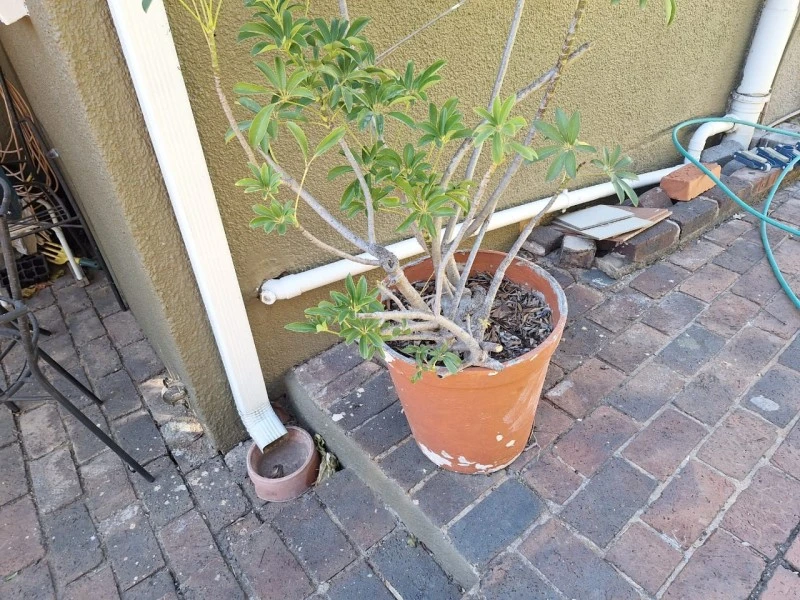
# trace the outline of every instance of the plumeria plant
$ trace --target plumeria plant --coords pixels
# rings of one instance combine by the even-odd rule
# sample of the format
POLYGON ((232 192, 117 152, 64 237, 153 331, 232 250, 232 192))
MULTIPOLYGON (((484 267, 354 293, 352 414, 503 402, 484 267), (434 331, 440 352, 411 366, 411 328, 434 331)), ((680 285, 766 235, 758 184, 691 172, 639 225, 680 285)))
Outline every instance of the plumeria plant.
MULTIPOLYGON (((421 67, 412 62, 391 65, 390 56, 401 44, 468 1, 461 2, 385 51, 379 53, 367 37, 368 19, 349 17, 346 0, 339 0, 340 18, 310 18, 308 5, 291 0, 244 0, 253 13, 238 33, 240 42, 250 44, 255 78, 234 86, 238 119, 221 85, 215 35, 222 0, 177 0, 199 24, 208 43, 216 91, 230 125, 227 140, 237 140, 248 160, 249 175, 235 184, 257 197, 251 226, 271 235, 298 234, 337 257, 382 269, 382 277, 347 278, 343 291, 333 291, 329 299, 305 311, 306 321, 286 325, 291 331, 333 334, 358 347, 365 360, 383 352, 386 342, 398 343, 423 371, 442 367, 452 373, 473 366, 502 369, 496 354, 503 348, 485 338, 492 307, 507 270, 529 235, 563 189, 585 169, 597 169, 610 179, 620 200, 637 196, 626 180, 634 178, 630 160, 618 147, 599 150, 582 139, 580 112, 548 111, 563 72, 589 50, 590 43, 576 43, 588 0, 575 0, 574 12, 552 67, 519 90, 508 92, 504 86, 526 0, 517 0, 492 90, 485 106, 464 110, 456 97, 437 104, 428 94, 441 78, 443 60, 421 67), (555 191, 549 204, 525 225, 486 288, 476 292, 467 285, 476 255, 482 246, 490 220, 510 182, 523 164, 546 162, 546 178, 555 191), (377 236, 376 222, 384 217, 397 224, 397 233, 413 235, 432 262, 433 275, 425 294, 408 279, 399 260, 377 236), (327 179, 344 183, 342 197, 321 199, 305 185, 309 173, 323 164, 339 163, 327 172, 327 179), (304 226, 304 216, 314 212, 340 238, 341 246, 330 245, 304 226), (275 142, 286 136, 293 144, 292 154, 279 152, 275 142), (287 163, 295 164, 302 157, 303 172, 290 173, 287 163), (458 250, 468 252, 465 260, 455 261, 458 250), (532 109, 526 107, 535 96, 539 103, 532 109)), ((665 0, 668 23, 675 17, 675 0, 665 0)))

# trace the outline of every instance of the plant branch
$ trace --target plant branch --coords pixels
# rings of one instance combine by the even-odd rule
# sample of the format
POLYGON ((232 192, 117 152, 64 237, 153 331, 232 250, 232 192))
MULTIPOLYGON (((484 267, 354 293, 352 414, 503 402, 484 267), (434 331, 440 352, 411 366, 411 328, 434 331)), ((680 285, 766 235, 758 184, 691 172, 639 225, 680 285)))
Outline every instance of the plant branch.
POLYGON ((338 3, 341 17, 346 20, 349 20, 349 13, 348 9, 347 0, 338 0, 338 3))
POLYGON ((375 66, 404 44, 433 25, 441 19, 453 12, 468 2, 470 0, 461 0, 454 5, 409 34, 378 55, 375 60, 375 66))
POLYGON ((316 237, 302 226, 298 222, 297 228, 304 237, 320 248, 338 257, 358 263, 375 267, 379 267, 381 263, 377 260, 349 254, 324 242, 316 237))
POLYGON ((348 162, 352 168, 357 178, 364 197, 368 224, 368 239, 371 244, 376 244, 374 205, 372 195, 360 165, 355 158, 344 138, 338 142, 348 162))

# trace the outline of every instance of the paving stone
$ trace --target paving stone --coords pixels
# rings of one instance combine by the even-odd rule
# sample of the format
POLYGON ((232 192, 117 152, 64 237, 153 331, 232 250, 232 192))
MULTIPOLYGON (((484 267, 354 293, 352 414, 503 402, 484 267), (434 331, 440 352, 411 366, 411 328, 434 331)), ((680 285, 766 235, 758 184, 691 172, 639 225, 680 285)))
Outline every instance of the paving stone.
POLYGON ((800 337, 797 337, 781 354, 778 362, 781 364, 794 370, 800 372, 800 337))
POLYGON ((489 566, 481 584, 481 595, 488 600, 554 600, 559 597, 558 593, 525 564, 519 556, 513 553, 507 553, 500 557, 489 566))
POLYGON ((745 326, 736 337, 723 348, 715 361, 723 365, 732 367, 739 374, 743 381, 749 381, 752 377, 760 376, 765 367, 783 346, 785 342, 778 337, 753 326, 745 326))
POLYGON ((190 487, 199 508, 204 515, 212 532, 216 533, 236 520, 247 512, 248 504, 241 490, 235 482, 231 474, 224 465, 222 459, 218 457, 205 463, 187 476, 186 480, 190 487))
POLYGON ((531 490, 515 479, 509 479, 483 499, 464 516, 449 528, 449 534, 455 545, 467 559, 474 564, 484 564, 495 556, 523 533, 540 515, 544 509, 544 505, 531 490))
POLYGON ((104 539, 106 552, 121 590, 127 590, 165 565, 160 549, 140 504, 134 503, 124 508, 99 524, 99 529, 104 539))
POLYGON ((77 502, 43 518, 43 524, 49 549, 48 558, 59 586, 62 587, 97 566, 104 559, 97 533, 87 510, 82 502, 77 502))
POLYGON ((555 266, 548 266, 547 270, 550 275, 554 277, 559 284, 564 290, 568 287, 576 282, 576 277, 568 271, 555 266))
POLYGON ((70 452, 66 447, 62 447, 39 459, 29 462, 30 477, 39 508, 42 513, 48 513, 70 503, 82 494, 80 484, 70 452))
POLYGON ((395 528, 395 519, 373 492, 358 477, 353 470, 344 469, 315 487, 316 494, 333 514, 351 539, 360 547, 365 550, 371 547, 395 528))
POLYGON ((790 547, 786 552, 784 558, 792 567, 796 569, 800 569, 800 537, 796 537, 794 541, 790 547))
POLYGON ((768 583, 766 588, 761 596, 761 600, 800 600, 800 574, 793 572, 782 566, 779 566, 768 583))
POLYGON ((105 317, 121 310, 110 286, 105 286, 97 288, 90 286, 87 291, 96 311, 100 317, 105 317))
POLYGON ((65 318, 66 325, 76 345, 82 344, 107 334, 93 308, 88 308, 76 313, 68 314, 65 318))
POLYGON ((152 524, 157 528, 164 526, 175 518, 191 510, 194 506, 184 481, 171 459, 165 456, 157 459, 148 464, 147 469, 156 479, 155 483, 150 483, 140 476, 132 477, 132 481, 137 494, 143 503, 152 524))
POLYGON ((683 329, 687 325, 705 308, 704 304, 688 295, 675 291, 665 296, 658 305, 651 307, 643 317, 642 322, 665 334, 672 335, 683 329))
POLYGON ((523 474, 525 480, 538 494, 547 499, 558 504, 564 504, 583 482, 583 478, 572 468, 566 464, 551 452, 546 451, 528 465, 523 474))
POLYGON ((565 235, 562 240, 559 256, 559 265, 563 267, 572 267, 586 269, 590 268, 594 259, 596 250, 596 241, 576 235, 565 235))
MULTIPOLYGON (((14 576, 0 579, 0 597, 6 600, 56 600, 55 592, 46 561, 40 561, 15 574, 14 576)), ((67 596, 65 600, 78 600, 77 598, 67 596)), ((79 600, 84 600, 88 596, 84 596, 79 600)), ((113 599, 113 595, 106 598, 113 599)))
POLYGON ((374 362, 369 361, 361 363, 352 369, 338 377, 328 384, 311 395, 319 407, 324 410, 330 412, 331 406, 337 401, 352 393, 355 390, 366 386, 370 380, 382 370, 380 366, 374 362))
POLYGON ((551 362, 548 366, 548 370, 543 387, 544 392, 548 391, 565 377, 565 372, 557 365, 551 362))
MULTIPOLYGON (((775 334, 785 339, 791 339, 800 328, 800 313, 784 293, 778 293, 767 303, 753 322, 754 325, 764 330, 775 334)), ((792 285, 797 290, 797 284, 792 285)))
POLYGON ((85 600, 92 597, 105 600, 119 600, 119 594, 114 579, 111 568, 103 564, 100 568, 81 577, 68 585, 65 589, 64 596, 64 600, 85 600))
POLYGON ((28 487, 25 471, 22 453, 18 444, 13 444, 1 449, 0 450, 0 465, 2 465, 0 472, 0 506, 27 493, 28 487))
POLYGON ((761 244, 752 243, 743 239, 740 239, 735 241, 722 253, 715 258, 713 263, 719 266, 740 274, 744 273, 761 260, 764 256, 764 250, 761 244))
POLYGON ((96 394, 103 402, 103 410, 110 419, 116 419, 137 410, 141 409, 142 405, 136 388, 125 370, 120 370, 105 376, 97 380, 94 385, 96 394))
POLYGON ((411 431, 401 405, 398 401, 373 417, 353 432, 352 438, 372 457, 384 452, 410 435, 411 431))
POLYGON ((78 312, 91 306, 89 298, 83 287, 75 285, 64 288, 58 288, 54 289, 59 309, 66 315, 78 312))
POLYGON ((685 548, 694 543, 711 523, 735 489, 733 484, 698 461, 690 461, 663 491, 661 495, 647 510, 641 519, 657 530, 670 536, 685 548))
POLYGON ((139 383, 152 378, 165 370, 163 364, 147 340, 142 340, 137 342, 130 344, 120 349, 120 353, 125 367, 135 382, 139 383))
POLYGON ((208 527, 196 510, 192 510, 177 518, 160 530, 157 534, 166 555, 167 560, 176 578, 182 583, 189 579, 197 570, 209 563, 222 558, 220 552, 208 527))
POLYGON ((556 447, 557 454, 568 464, 584 475, 589 476, 593 475, 609 456, 635 433, 638 429, 634 421, 610 407, 601 406, 585 420, 575 425, 572 430, 563 437, 556 447))
POLYGON ((273 524, 281 533, 289 546, 317 582, 326 581, 356 559, 357 555, 350 543, 329 517, 317 499, 311 495, 307 495, 283 509, 276 517, 273 524))
POLYGON ((648 263, 668 252, 678 244, 680 230, 677 224, 666 220, 647 229, 626 242, 615 247, 615 252, 637 263, 648 263))
POLYGON ((364 362, 354 346, 347 346, 343 343, 339 343, 301 365, 295 368, 294 372, 298 379, 309 392, 313 394, 321 389, 341 375, 353 369, 364 362))
POLYGON ((102 337, 91 341, 84 345, 78 348, 82 363, 86 370, 88 376, 95 381, 105 376, 122 368, 122 364, 118 354, 113 348, 107 337, 102 337))
POLYGON ((752 546, 770 559, 774 557, 780 545, 785 543, 800 518, 800 483, 769 466, 764 466, 756 472, 749 486, 739 497, 723 518, 721 526, 752 546))
POLYGON ((659 362, 685 376, 690 376, 696 373, 704 363, 720 351, 725 344, 724 338, 698 325, 692 325, 672 341, 660 353, 659 362))
POLYGON ((356 598, 361 598, 373 600, 391 600, 395 598, 368 565, 362 560, 356 566, 342 573, 332 580, 326 596, 332 600, 352 600, 356 598))
POLYGON ((672 208, 672 213, 669 219, 679 224, 681 231, 680 240, 689 240, 697 237, 714 224, 718 217, 719 211, 717 203, 713 200, 701 197, 697 197, 689 202, 680 202, 675 204, 672 208))
POLYGON ((53 305, 39 310, 35 310, 34 314, 39 323, 40 327, 49 331, 54 336, 56 336, 67 333, 66 325, 58 306, 53 305))
POLYGON ((121 459, 109 451, 101 454, 80 468, 80 473, 83 480, 85 489, 90 491, 85 500, 87 506, 95 521, 103 521, 116 512, 136 502, 136 497, 126 474, 127 470, 121 459))
MULTIPOLYGON (((13 413, 7 407, 3 410, 0 410, 0 448, 17 440, 17 434, 16 425, 14 421, 13 413)), ((0 373, 0 378, 3 376, 0 373)))
POLYGON ((700 442, 707 433, 705 428, 691 419, 672 409, 668 409, 647 426, 626 448, 623 452, 624 456, 641 467, 660 480, 664 481, 673 474, 693 448, 700 442))
POLYGON ((300 600, 311 594, 314 590, 299 563, 274 531, 268 524, 264 524, 244 539, 235 544, 233 548, 236 561, 251 589, 257 597, 273 600, 300 600))
POLYGON ((131 311, 120 311, 105 318, 103 322, 113 343, 119 348, 126 346, 132 343, 143 339, 144 335, 131 311))
POLYGON ((631 373, 644 362, 669 342, 669 338, 655 329, 638 322, 628 329, 599 352, 598 356, 605 361, 627 373, 631 373))
MULTIPOLYGON (((775 249, 788 237, 788 233, 775 227, 767 226, 767 238, 772 248, 775 249)), ((742 235, 741 239, 758 245, 763 245, 760 232, 760 226, 756 226, 749 231, 742 235)), ((770 215, 771 217, 780 219, 780 217, 776 216, 777 210, 770 215)), ((773 201, 773 207, 775 204, 773 201)))
POLYGON ((24 448, 29 458, 35 459, 45 455, 64 443, 67 439, 64 428, 58 409, 54 403, 47 403, 37 408, 20 414, 19 420, 21 436, 24 448))
POLYGON ((171 404, 163 400, 161 393, 163 386, 163 377, 155 377, 139 384, 138 389, 143 399, 146 406, 157 425, 161 426, 165 423, 176 417, 186 416, 189 412, 183 403, 171 404))
POLYGON ((747 384, 733 368, 722 363, 715 361, 707 368, 694 377, 684 389, 673 398, 672 402, 683 411, 706 424, 712 425, 719 421, 738 397, 746 389, 747 384))
POLYGON ((578 280, 598 290, 606 290, 618 282, 596 268, 586 270, 582 270, 579 274, 578 280))
POLYGON ((167 446, 172 450, 190 447, 194 441, 204 435, 204 430, 202 424, 193 416, 175 417, 160 427, 160 432, 167 446))
POLYGON ((589 359, 607 344, 611 338, 610 332, 584 318, 578 320, 565 330, 563 337, 553 357, 552 361, 568 373, 583 362, 589 359))
POLYGON ((639 594, 616 572, 612 566, 595 554, 572 534, 561 522, 554 518, 533 530, 530 536, 519 547, 520 552, 554 585, 569 598, 612 598, 616 600, 639 599, 639 594))
POLYGON ((643 506, 657 485, 654 480, 633 468, 621 459, 615 458, 594 475, 588 483, 566 507, 560 517, 572 525, 581 533, 601 547, 606 547, 630 518, 643 506))
POLYGON ((569 310, 568 317, 572 322, 602 301, 604 297, 602 293, 591 287, 577 283, 566 288, 565 293, 569 310))
POLYGON ((564 232, 553 226, 539 226, 534 228, 523 245, 523 248, 535 256, 542 257, 557 249, 559 247, 564 236, 564 232))
POLYGON ((218 456, 218 453, 206 436, 201 436, 185 448, 175 448, 171 449, 172 456, 178 464, 179 468, 185 473, 192 471, 210 459, 218 456))
POLYGON ((42 544, 39 524, 34 506, 30 498, 26 496, 0 507, 0 581, 4 581, 5 577, 35 562, 44 556, 45 550, 42 544))
POLYGON ((690 276, 690 272, 682 268, 666 262, 659 262, 649 267, 642 273, 631 281, 630 286, 652 298, 656 299, 660 298, 673 289, 679 284, 690 276))
POLYGON ((413 438, 409 438, 387 455, 381 458, 379 462, 380 468, 406 492, 420 482, 425 476, 437 468, 420 450, 413 438))
POLYGON ((781 469, 800 480, 800 425, 795 425, 791 432, 787 436, 786 438, 773 455, 772 462, 781 469))
POLYGON ((383 370, 340 400, 331 405, 329 411, 338 426, 349 431, 362 424, 371 417, 378 414, 397 401, 397 395, 388 372, 383 370))
POLYGON ((51 287, 45 287, 37 290, 32 297, 26 299, 26 304, 30 310, 35 311, 51 305, 55 303, 55 297, 51 287))
MULTIPOLYGON (((587 315, 589 319, 609 330, 616 333, 621 331, 638 319, 646 310, 652 306, 653 302, 649 297, 628 288, 624 289, 613 294, 604 302, 587 315)), ((572 310, 572 302, 568 303, 570 311, 572 310)))
POLYGON ((111 425, 118 443, 137 460, 144 464, 166 454, 166 449, 162 438, 148 413, 141 411, 116 421, 111 425))
POLYGON ((234 600, 246 598, 239 584, 229 568, 220 556, 214 560, 207 563, 195 571, 181 586, 181 591, 185 600, 197 600, 206 599, 211 600, 222 598, 234 600))
POLYGON ((568 415, 557 409, 547 402, 540 401, 535 416, 533 435, 538 448, 546 448, 562 434, 572 426, 573 420, 568 415))
POLYGON ((380 574, 390 582, 392 586, 403 599, 414 600, 435 599, 444 600, 461 598, 462 594, 458 587, 452 582, 420 544, 411 545, 407 542, 408 534, 399 529, 396 532, 384 539, 378 546, 372 557, 373 563, 380 574))
POLYGON ((746 411, 738 410, 729 416, 704 444, 697 453, 698 458, 726 474, 739 480, 744 479, 764 453, 771 447, 776 438, 777 432, 773 427, 746 411))
MULTIPOLYGON (((49 356, 63 365, 73 364, 77 362, 78 356, 76 349, 78 343, 67 333, 50 336, 42 336, 40 343, 40 348, 46 352, 49 356)), ((50 365, 42 364, 43 369, 51 370, 50 365)))
POLYGON ((697 270, 697 271, 680 285, 679 290, 696 298, 705 302, 710 302, 734 283, 738 277, 737 273, 714 264, 709 264, 697 270))
POLYGON ((625 378, 623 373, 601 361, 596 359, 590 359, 574 371, 565 379, 545 394, 547 399, 576 418, 581 418, 600 404, 605 396, 620 385, 625 378))
POLYGON ((638 523, 634 523, 611 547, 606 558, 618 567, 649 593, 655 595, 675 568, 681 561, 683 557, 681 552, 663 540, 658 534, 638 523))
MULTIPOLYGON (((64 420, 71 442, 76 462, 81 465, 109 448, 96 435, 71 415, 64 415, 64 420)), ((83 414, 108 435, 109 431, 107 423, 100 410, 96 405, 90 405, 82 409, 83 414)))
POLYGON ((796 275, 800 274, 800 247, 800 242, 795 238, 790 238, 775 249, 774 253, 775 259, 781 270, 785 274, 796 275))
POLYGON ((715 244, 702 240, 696 240, 679 251, 672 254, 668 257, 669 261, 678 266, 693 272, 707 263, 723 251, 721 247, 715 244))
POLYGON ((765 562, 725 531, 717 530, 694 554, 686 566, 669 587, 662 598, 666 600, 684 600, 688 598, 719 599, 747 598, 759 580, 765 562))
POLYGON ((743 405, 747 408, 761 414, 764 418, 780 427, 786 426, 800 409, 800 396, 796 393, 800 386, 800 373, 778 365, 772 368, 746 393, 743 405))
POLYGON ((715 299, 704 313, 699 316, 697 322, 713 332, 726 337, 730 337, 734 335, 746 324, 758 314, 759 310, 758 305, 731 292, 725 292, 715 299))
POLYGON ((162 570, 148 577, 123 593, 123 600, 170 600, 178 598, 173 579, 168 571, 162 570))
POLYGON ((682 389, 685 383, 682 377, 664 365, 657 363, 652 363, 647 367, 631 378, 618 390, 610 395, 606 401, 617 409, 639 421, 644 421, 648 419, 682 389))
POLYGON ((443 470, 439 470, 420 489, 416 490, 413 496, 414 501, 426 515, 436 524, 440 526, 447 524, 463 510, 479 498, 481 494, 501 480, 502 476, 499 472, 489 475, 466 475, 443 470))
MULTIPOLYGON (((715 186, 713 180, 696 166, 692 164, 687 164, 665 176, 662 180, 660 186, 670 198, 684 202, 691 200, 715 186)), ((703 163, 703 165, 717 177, 720 177, 722 169, 720 165, 715 163, 703 163)))

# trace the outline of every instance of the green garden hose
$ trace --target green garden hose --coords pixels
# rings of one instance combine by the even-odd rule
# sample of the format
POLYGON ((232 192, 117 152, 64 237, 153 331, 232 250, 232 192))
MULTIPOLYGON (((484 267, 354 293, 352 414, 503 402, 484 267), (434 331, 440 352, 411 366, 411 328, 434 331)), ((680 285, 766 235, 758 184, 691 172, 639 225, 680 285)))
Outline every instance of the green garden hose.
POLYGON ((772 127, 728 117, 720 118, 712 118, 689 119, 674 128, 672 135, 673 142, 678 151, 687 159, 713 180, 716 185, 745 211, 760 219, 760 234, 767 258, 775 276, 783 290, 795 306, 800 310, 800 301, 784 277, 776 261, 768 239, 766 225, 771 225, 796 236, 800 236, 800 230, 780 222, 768 216, 770 205, 780 185, 786 176, 800 160, 800 156, 793 158, 782 171, 769 192, 761 212, 751 207, 744 202, 707 168, 698 160, 690 155, 678 140, 678 133, 685 127, 712 122, 721 122, 741 125, 796 138, 800 138, 800 133, 772 127))

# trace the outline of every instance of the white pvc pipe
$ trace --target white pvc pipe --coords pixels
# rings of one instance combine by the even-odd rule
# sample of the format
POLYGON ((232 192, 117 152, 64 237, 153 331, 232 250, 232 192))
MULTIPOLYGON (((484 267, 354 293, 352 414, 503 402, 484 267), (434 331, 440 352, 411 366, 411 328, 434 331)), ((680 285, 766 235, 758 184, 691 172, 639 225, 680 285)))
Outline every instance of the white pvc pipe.
MULTIPOLYGON (((265 281, 260 288, 261 301, 269 305, 277 301, 296 297, 304 293, 345 279, 348 274, 355 275, 377 268, 347 260, 340 260, 299 273, 265 281)), ((612 184, 608 182, 572 191, 563 191, 547 212, 555 212, 615 194, 612 184)), ((542 199, 497 212, 491 217, 488 229, 490 231, 529 220, 543 210, 552 197, 542 199)), ((387 249, 394 253, 401 260, 420 254, 424 251, 414 238, 388 245, 387 249)), ((679 167, 677 166, 640 174, 637 180, 628 180, 629 184, 635 188, 657 184, 666 175, 679 167)), ((373 258, 369 255, 361 254, 366 258, 373 258)), ((461 224, 455 229, 460 230, 461 224)))
POLYGON ((108 4, 169 196, 198 285, 238 410, 244 425, 256 444, 262 449, 285 434, 286 430, 271 408, 256 350, 223 226, 162 0, 155 0, 145 14, 140 1, 130 0, 108 0, 108 4))
MULTIPOLYGON (((707 144, 708 139, 720 133, 732 131, 737 125, 733 123, 719 122, 709 122, 701 125, 695 130, 687 146, 688 153, 695 158, 699 159, 707 144)), ((686 164, 691 163, 688 158, 684 160, 686 164)), ((725 117, 735 117, 731 113, 725 117)))

